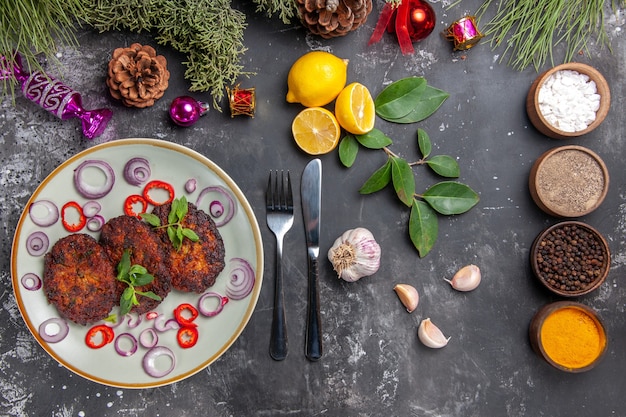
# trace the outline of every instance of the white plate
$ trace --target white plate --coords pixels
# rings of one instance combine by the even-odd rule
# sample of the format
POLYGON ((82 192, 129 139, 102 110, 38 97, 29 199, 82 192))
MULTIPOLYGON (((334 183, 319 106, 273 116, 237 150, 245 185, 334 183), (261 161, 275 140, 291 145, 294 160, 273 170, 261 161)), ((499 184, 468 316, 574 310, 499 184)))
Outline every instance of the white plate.
MULTIPOLYGON (((227 174, 214 163, 200 154, 183 146, 160 140, 146 139, 124 139, 97 145, 74 156, 59 166, 43 181, 30 198, 19 220, 12 247, 11 267, 13 287, 18 306, 28 328, 46 352, 63 365, 83 377, 105 385, 128 388, 143 388, 161 386, 182 380, 200 371, 224 354, 241 333, 252 315, 262 286, 263 262, 262 240, 255 216, 243 193, 227 174), (51 226, 42 228, 34 224, 27 210, 33 202, 45 199, 53 201, 59 208, 68 201, 75 201, 82 205, 88 200, 81 196, 74 186, 74 170, 86 159, 104 160, 112 166, 116 179, 112 191, 98 200, 102 206, 102 215, 107 219, 123 214, 123 202, 129 194, 141 194, 141 186, 132 186, 123 179, 124 164, 137 155, 150 161, 151 173, 150 180, 162 180, 174 186, 177 197, 185 195, 189 201, 195 203, 200 191, 207 186, 219 186, 231 193, 237 207, 233 220, 218 228, 224 241, 226 266, 210 290, 224 295, 237 257, 246 260, 255 272, 255 284, 250 294, 242 300, 229 300, 218 315, 208 318, 201 315, 195 321, 199 329, 199 339, 196 347, 181 349, 176 342, 176 331, 160 332, 158 344, 170 348, 176 357, 175 366, 169 374, 159 378, 152 377, 144 371, 142 360, 149 348, 140 346, 133 355, 126 357, 118 355, 112 342, 99 349, 92 349, 85 344, 85 335, 90 327, 69 323, 70 331, 66 338, 57 343, 47 343, 39 335, 39 324, 52 317, 60 317, 56 308, 48 303, 43 289, 29 290, 21 283, 23 275, 31 273, 43 278, 43 256, 33 257, 26 251, 26 239, 34 231, 42 229, 50 239, 50 248, 60 238, 69 234, 62 225, 60 220, 51 226), (197 189, 191 193, 186 192, 184 185, 189 178, 197 179, 197 189)), ((174 309, 181 303, 197 304, 200 295, 173 290, 156 310, 172 318, 174 309)), ((125 324, 115 328, 115 333, 129 332, 138 338, 140 330, 153 326, 153 320, 144 319, 137 327, 130 327, 125 324)), ((169 368, 168 358, 157 359, 157 367, 169 368)), ((204 198, 200 208, 208 212, 209 199, 204 198)), ((98 239, 99 232, 80 231, 88 233, 98 239)))

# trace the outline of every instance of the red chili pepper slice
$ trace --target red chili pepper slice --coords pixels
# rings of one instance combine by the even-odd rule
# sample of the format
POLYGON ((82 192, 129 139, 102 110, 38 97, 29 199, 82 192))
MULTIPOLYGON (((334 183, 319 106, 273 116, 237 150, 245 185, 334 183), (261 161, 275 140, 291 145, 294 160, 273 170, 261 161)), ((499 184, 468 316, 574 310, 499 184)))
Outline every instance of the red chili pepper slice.
POLYGON ((183 303, 178 306, 174 311, 174 315, 177 322, 183 327, 194 327, 197 325, 193 322, 198 316, 198 310, 192 305, 187 303, 183 303))
POLYGON ((71 201, 62 206, 61 213, 62 223, 65 229, 70 232, 74 233, 79 231, 87 224, 87 219, 83 212, 82 208, 76 201, 71 201), (66 217, 67 210, 75 210, 78 215, 78 221, 75 223, 70 223, 66 217))
POLYGON ((175 194, 173 186, 166 182, 158 180, 153 180, 146 184, 143 191, 143 196, 146 201, 153 205, 157 206, 169 203, 173 201, 175 194), (150 196, 150 192, 154 190, 160 190, 158 189, 168 192, 168 198, 164 201, 159 202, 154 199, 150 196))
POLYGON ((177 339, 178 343, 181 348, 191 348, 197 343, 199 334, 197 327, 187 326, 185 327, 181 327, 178 331, 177 335, 177 339))
POLYGON ((85 341, 88 347, 94 349, 98 349, 113 341, 115 336, 112 328, 106 325, 102 324, 101 325, 97 325, 89 329, 85 337, 85 341))
POLYGON ((124 203, 124 212, 126 215, 133 216, 140 218, 140 214, 145 213, 148 207, 148 203, 142 195, 132 194, 134 195, 129 195, 126 199, 124 203), (141 210, 139 211, 135 210, 135 205, 141 205, 141 210))

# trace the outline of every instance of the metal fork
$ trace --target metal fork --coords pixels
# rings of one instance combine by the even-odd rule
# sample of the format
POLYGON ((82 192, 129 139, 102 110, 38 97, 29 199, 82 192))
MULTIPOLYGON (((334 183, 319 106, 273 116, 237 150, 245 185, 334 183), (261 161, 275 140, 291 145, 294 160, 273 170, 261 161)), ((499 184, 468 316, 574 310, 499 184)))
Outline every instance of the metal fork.
POLYGON ((293 201, 291 183, 289 171, 286 172, 286 179, 283 170, 274 172, 270 171, 266 195, 266 220, 268 227, 276 237, 276 268, 274 302, 273 317, 271 330, 270 349, 270 356, 276 360, 285 360, 288 351, 287 342, 287 332, 284 305, 282 260, 283 250, 283 239, 288 230, 293 226, 293 201))

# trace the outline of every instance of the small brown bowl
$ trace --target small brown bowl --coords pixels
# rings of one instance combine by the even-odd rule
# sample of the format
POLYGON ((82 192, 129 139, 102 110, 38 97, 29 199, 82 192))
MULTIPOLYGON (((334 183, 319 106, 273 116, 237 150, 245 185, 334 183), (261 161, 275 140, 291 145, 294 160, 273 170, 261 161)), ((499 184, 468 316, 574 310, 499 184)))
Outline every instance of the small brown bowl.
POLYGON ((540 209, 552 216, 570 218, 583 216, 592 212, 603 202, 607 194, 609 186, 609 173, 604 161, 594 152, 584 147, 575 145, 554 148, 547 151, 536 160, 531 169, 529 177, 529 188, 531 196, 540 209))
POLYGON ((595 367, 606 353, 608 340, 606 330, 601 319, 595 311, 583 304, 570 301, 558 301, 543 306, 532 318, 529 328, 529 338, 533 350, 548 363, 559 370, 571 373, 578 373, 588 371, 595 367))
POLYGON ((527 113, 531 122, 542 134, 555 139, 565 139, 584 135, 592 131, 604 121, 610 109, 610 90, 606 80, 599 71, 588 65, 580 63, 565 63, 552 68, 546 71, 537 77, 531 86, 527 96, 526 105, 527 113), (551 124, 540 111, 539 102, 539 92, 541 87, 550 76, 560 70, 572 70, 586 75, 595 82, 597 94, 600 94, 600 105, 597 111, 595 120, 584 129, 572 132, 563 131, 551 124))
POLYGON ((565 297, 575 297, 590 293, 596 289, 605 281, 610 269, 611 257, 607 241, 596 229, 584 223, 576 221, 564 221, 551 226, 543 230, 536 238, 531 246, 530 255, 531 269, 541 284, 557 295, 565 297))

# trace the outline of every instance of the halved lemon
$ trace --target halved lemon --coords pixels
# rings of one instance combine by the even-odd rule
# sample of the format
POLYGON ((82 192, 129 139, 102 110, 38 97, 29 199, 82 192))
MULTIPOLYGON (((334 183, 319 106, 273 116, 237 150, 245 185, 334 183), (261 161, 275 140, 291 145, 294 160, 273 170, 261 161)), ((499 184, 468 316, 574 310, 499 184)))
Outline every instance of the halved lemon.
POLYGON ((307 153, 313 155, 318 155, 327 153, 333 150, 337 145, 339 141, 341 129, 339 124, 333 113, 324 108, 318 107, 310 107, 301 111, 294 119, 292 125, 292 130, 293 136, 298 146, 307 153))
POLYGON ((364 85, 355 82, 350 84, 344 88, 338 96, 335 103, 335 115, 339 123, 347 132, 359 135, 365 134, 369 132, 374 128, 375 120, 375 107, 373 99, 369 91, 364 85))

